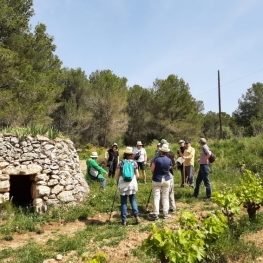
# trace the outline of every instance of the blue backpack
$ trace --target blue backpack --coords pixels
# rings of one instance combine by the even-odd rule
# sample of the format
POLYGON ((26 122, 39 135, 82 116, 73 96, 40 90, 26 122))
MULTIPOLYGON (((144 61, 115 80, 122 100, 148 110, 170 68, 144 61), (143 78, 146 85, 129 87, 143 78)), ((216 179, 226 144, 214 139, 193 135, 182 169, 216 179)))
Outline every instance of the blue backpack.
POLYGON ((123 165, 122 172, 122 176, 124 181, 127 182, 131 182, 134 177, 134 169, 133 162, 135 161, 131 160, 130 162, 125 161, 127 160, 122 160, 123 165))

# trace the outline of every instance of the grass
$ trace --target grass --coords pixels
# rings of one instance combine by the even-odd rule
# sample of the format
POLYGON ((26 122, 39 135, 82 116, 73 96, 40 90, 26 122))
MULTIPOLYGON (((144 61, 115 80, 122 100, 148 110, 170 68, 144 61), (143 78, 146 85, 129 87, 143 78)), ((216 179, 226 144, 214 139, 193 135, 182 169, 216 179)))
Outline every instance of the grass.
MULTIPOLYGON (((84 252, 94 253, 103 246, 116 247, 123 240, 134 231, 147 232, 151 231, 151 223, 147 221, 148 214, 146 206, 151 188, 151 172, 147 166, 147 177, 148 185, 139 180, 139 190, 137 194, 137 201, 141 217, 145 220, 139 225, 134 225, 134 218, 129 217, 129 226, 125 228, 120 226, 120 216, 112 218, 111 223, 103 224, 95 221, 86 225, 85 229, 76 232, 71 236, 66 233, 62 235, 54 232, 51 239, 41 245, 30 241, 24 246, 17 249, 7 249, 0 251, 0 262, 7 259, 11 262, 40 262, 59 253, 65 254, 73 250, 79 256, 84 252)), ((15 233, 24 234, 28 232, 35 232, 41 236, 44 232, 43 226, 51 222, 63 222, 63 224, 77 220, 85 221, 88 216, 103 214, 109 215, 117 185, 115 179, 107 179, 107 186, 106 191, 102 191, 98 182, 89 182, 90 190, 90 195, 86 203, 76 207, 51 208, 45 215, 40 216, 30 207, 25 208, 14 207, 9 203, 0 204, 0 239, 12 239, 15 233)), ((263 148, 258 142, 263 139, 263 135, 256 138, 230 139, 232 140, 210 142, 209 145, 217 157, 216 162, 212 164, 210 174, 213 191, 219 191, 239 183, 240 172, 242 165, 255 171, 261 173, 262 164, 263 148)), ((263 253, 254 244, 245 241, 242 237, 247 234, 263 229, 263 213, 259 213, 256 222, 250 222, 246 216, 241 216, 219 240, 215 242, 209 251, 209 258, 207 262, 231 262, 238 261, 249 262, 263 253)), ((177 202, 181 204, 178 213, 186 209, 194 212, 215 210, 213 204, 200 202, 205 196, 205 187, 201 186, 200 199, 192 198, 193 188, 180 188, 181 178, 179 171, 175 169, 175 197, 177 202)), ((141 262, 147 263, 154 262, 153 258, 145 255, 140 249, 138 243, 138 247, 131 250, 132 255, 141 262)), ((153 156, 156 146, 156 142, 151 146, 146 147, 149 161, 153 156)), ((119 214, 120 200, 118 193, 113 209, 115 213, 119 214)), ((86 151, 98 151, 102 156, 106 149, 97 149, 89 144, 86 151)), ((196 160, 201 152, 197 143, 193 142, 193 146, 196 150, 196 160)), ((161 228, 166 224, 163 220, 156 224, 161 228)), ((177 144, 172 144, 171 148, 176 154, 177 144)), ((197 174, 198 165, 194 168, 197 174)), ((124 149, 120 149, 121 156, 124 149)))

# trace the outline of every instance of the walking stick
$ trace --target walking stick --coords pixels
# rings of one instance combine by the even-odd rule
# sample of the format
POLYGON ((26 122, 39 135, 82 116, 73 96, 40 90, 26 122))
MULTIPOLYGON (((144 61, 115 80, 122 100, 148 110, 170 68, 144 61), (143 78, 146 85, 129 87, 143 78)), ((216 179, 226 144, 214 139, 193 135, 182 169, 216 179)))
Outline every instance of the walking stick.
POLYGON ((147 211, 150 200, 152 192, 152 189, 151 189, 148 199, 146 206, 146 211, 147 211))
POLYGON ((111 218, 113 210, 114 204, 115 202, 118 189, 118 183, 120 182, 117 182, 117 188, 116 188, 113 201, 110 213, 109 222, 111 219, 111 218))
POLYGON ((185 166, 183 166, 183 170, 184 182, 184 188, 185 186, 185 166))

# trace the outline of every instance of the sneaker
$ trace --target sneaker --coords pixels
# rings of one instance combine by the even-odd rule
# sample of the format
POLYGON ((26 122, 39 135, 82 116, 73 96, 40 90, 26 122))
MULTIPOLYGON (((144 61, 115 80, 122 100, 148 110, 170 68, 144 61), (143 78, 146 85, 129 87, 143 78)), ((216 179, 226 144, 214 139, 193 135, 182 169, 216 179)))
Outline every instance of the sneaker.
POLYGON ((146 180, 145 182, 144 180, 144 184, 147 184, 146 180))
POLYGON ((136 218, 136 223, 139 224, 140 223, 140 219, 139 216, 136 216, 135 220, 136 218))
POLYGON ((202 200, 205 202, 211 202, 213 200, 210 198, 206 198, 202 200))
POLYGON ((123 224, 121 225, 126 226, 127 224, 127 222, 125 221, 121 223, 123 224))
POLYGON ((150 221, 155 221, 159 219, 158 215, 154 214, 152 214, 149 218, 150 221))
POLYGON ((171 218, 171 215, 169 214, 164 214, 163 219, 167 219, 171 218))

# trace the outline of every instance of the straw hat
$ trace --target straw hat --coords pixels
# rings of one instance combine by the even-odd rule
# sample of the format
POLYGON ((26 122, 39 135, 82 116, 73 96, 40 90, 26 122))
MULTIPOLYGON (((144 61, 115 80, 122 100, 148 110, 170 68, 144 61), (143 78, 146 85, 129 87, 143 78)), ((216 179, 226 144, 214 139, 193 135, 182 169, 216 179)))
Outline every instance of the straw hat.
POLYGON ((98 158, 98 156, 97 152, 92 152, 90 158, 98 158))
POLYGON ((126 147, 125 151, 123 152, 126 154, 133 154, 133 148, 131 147, 126 147))
POLYGON ((137 141, 137 147, 138 145, 141 146, 143 145, 141 141, 137 141))

